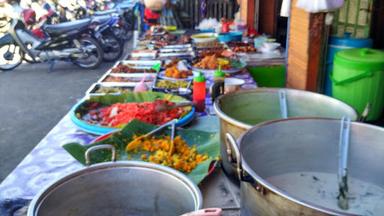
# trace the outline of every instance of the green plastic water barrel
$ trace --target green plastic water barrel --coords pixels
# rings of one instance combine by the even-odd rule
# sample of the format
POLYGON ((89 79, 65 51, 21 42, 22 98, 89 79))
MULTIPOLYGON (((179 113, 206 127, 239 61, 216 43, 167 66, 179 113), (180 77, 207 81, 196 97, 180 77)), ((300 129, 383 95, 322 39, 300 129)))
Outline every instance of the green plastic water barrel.
POLYGON ((358 113, 362 114, 365 108, 369 103, 370 107, 370 111, 367 120, 372 121, 379 119, 382 113, 384 106, 384 52, 379 50, 364 48, 362 49, 351 49, 338 52, 335 57, 334 61, 333 74, 331 74, 332 86, 333 89, 332 96, 346 103, 355 108, 358 113))
POLYGON ((330 37, 327 54, 326 71, 326 78, 324 84, 324 93, 329 96, 333 95, 332 94, 332 82, 329 77, 329 74, 332 72, 333 66, 334 57, 337 52, 341 50, 356 48, 371 48, 373 44, 373 43, 372 39, 368 38, 351 38, 351 33, 344 33, 344 37, 330 37))

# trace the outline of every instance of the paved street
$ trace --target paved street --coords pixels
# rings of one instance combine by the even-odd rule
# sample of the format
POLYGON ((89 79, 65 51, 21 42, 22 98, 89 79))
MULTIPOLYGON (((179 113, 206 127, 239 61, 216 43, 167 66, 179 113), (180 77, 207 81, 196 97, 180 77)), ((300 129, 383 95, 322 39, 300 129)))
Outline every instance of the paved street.
POLYGON ((8 72, 0 72, 0 183, 32 149, 55 125, 84 94, 91 84, 95 82, 113 64, 109 63, 103 63, 97 70, 85 70, 73 65, 69 63, 60 62, 55 65, 53 72, 49 73, 49 64, 24 64, 12 71, 8 72))

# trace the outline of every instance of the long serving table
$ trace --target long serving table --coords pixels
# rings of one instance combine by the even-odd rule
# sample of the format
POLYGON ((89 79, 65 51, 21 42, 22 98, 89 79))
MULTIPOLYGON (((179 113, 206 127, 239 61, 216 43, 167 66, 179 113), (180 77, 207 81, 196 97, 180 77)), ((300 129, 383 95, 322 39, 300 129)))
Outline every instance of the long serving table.
MULTIPOLYGON (((16 206, 20 206, 20 200, 24 200, 25 205, 41 190, 49 185, 59 178, 84 167, 62 148, 62 144, 77 142, 85 145, 90 143, 97 137, 86 133, 78 129, 72 122, 67 113, 63 118, 22 161, 6 178, 0 185, 0 215, 7 214, 16 206)), ((239 195, 239 188, 226 178, 218 166, 213 173, 209 176, 199 185, 202 191, 204 200, 204 207, 219 207, 224 209, 224 215, 239 215, 240 202, 239 195)), ((232 76, 246 81, 242 88, 248 89, 256 87, 256 83, 247 71, 244 71, 232 76)), ((208 97, 206 101, 208 114, 212 114, 212 101, 208 97)), ((203 117, 200 117, 195 120, 195 124, 202 124, 203 117)), ((16 215, 25 215, 25 211, 26 207, 24 207, 24 212, 16 215)), ((208 76, 208 86, 212 81, 208 76)), ((198 116, 203 116, 207 114, 201 114, 198 116)))

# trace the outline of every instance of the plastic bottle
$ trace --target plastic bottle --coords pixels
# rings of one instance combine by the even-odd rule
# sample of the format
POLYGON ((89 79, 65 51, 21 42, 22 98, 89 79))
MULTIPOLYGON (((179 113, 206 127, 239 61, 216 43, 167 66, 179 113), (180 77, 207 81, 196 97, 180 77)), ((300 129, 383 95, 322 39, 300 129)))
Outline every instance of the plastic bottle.
POLYGON ((143 92, 148 91, 148 87, 145 83, 145 82, 147 75, 143 76, 142 80, 135 86, 134 91, 135 92, 143 92))
POLYGON ((221 69, 221 67, 219 67, 219 69, 214 72, 214 76, 213 78, 214 82, 210 89, 211 96, 212 100, 212 102, 219 96, 223 94, 224 94, 225 88, 225 74, 221 69))
POLYGON ((193 101, 195 104, 197 113, 198 112, 203 112, 205 111, 205 107, 206 89, 206 80, 204 76, 200 71, 197 76, 194 77, 193 86, 193 101))

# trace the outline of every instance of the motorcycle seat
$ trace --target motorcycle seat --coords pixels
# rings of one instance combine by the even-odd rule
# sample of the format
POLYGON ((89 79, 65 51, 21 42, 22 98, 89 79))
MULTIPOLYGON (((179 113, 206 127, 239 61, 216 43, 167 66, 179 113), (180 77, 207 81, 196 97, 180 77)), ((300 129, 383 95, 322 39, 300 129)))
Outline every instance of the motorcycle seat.
POLYGON ((105 15, 101 16, 96 16, 92 17, 92 22, 96 22, 102 24, 108 22, 111 18, 111 16, 109 15, 105 15))
POLYGON ((88 19, 83 19, 69 22, 59 23, 60 24, 46 25, 45 24, 44 29, 48 34, 53 35, 57 35, 64 34, 70 31, 78 29, 79 30, 80 30, 86 27, 91 23, 91 19, 87 18, 88 19))
POLYGON ((113 13, 117 13, 117 10, 113 9, 111 9, 109 10, 101 11, 97 11, 93 14, 96 16, 101 16, 113 14, 113 13))

